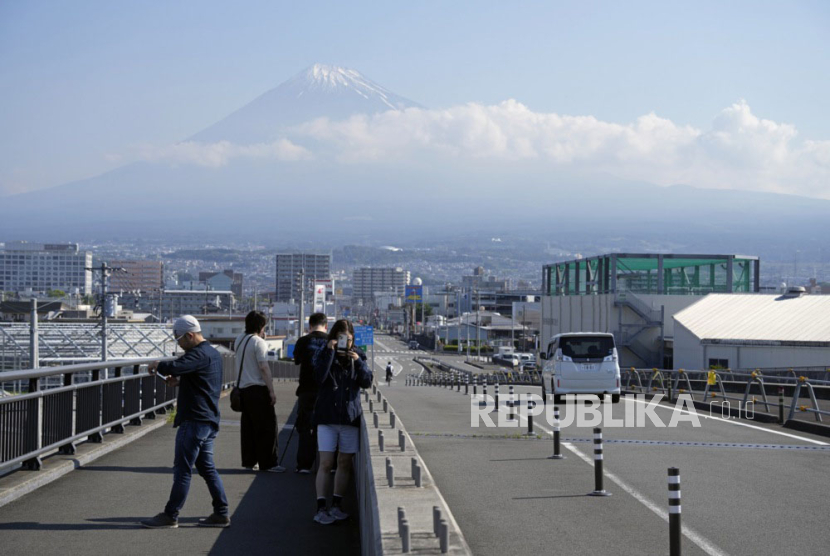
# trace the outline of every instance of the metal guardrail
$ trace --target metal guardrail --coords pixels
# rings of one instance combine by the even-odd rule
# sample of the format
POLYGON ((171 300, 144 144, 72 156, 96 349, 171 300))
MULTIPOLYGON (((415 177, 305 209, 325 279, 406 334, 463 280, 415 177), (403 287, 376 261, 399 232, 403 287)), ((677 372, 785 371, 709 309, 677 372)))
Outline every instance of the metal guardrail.
POLYGON ((672 400, 676 393, 701 394, 703 403, 738 402, 741 409, 749 404, 763 406, 768 413, 771 407, 777 409, 782 423, 794 419, 797 410, 813 414, 818 422, 823 422, 822 415, 830 416, 830 412, 819 407, 818 399, 830 400, 830 372, 826 369, 805 371, 801 374, 792 369, 759 369, 751 371, 713 370, 671 370, 630 368, 620 372, 624 390, 643 393, 660 392, 672 400), (809 400, 810 405, 799 404, 803 396, 809 400), (792 397, 788 404, 784 402, 784 396, 792 397), (777 402, 770 400, 771 394, 777 396, 777 402), (756 394, 762 399, 757 401, 756 394))
MULTIPOLYGON (((0 374, 0 387, 8 383, 28 382, 28 392, 0 397, 0 470, 20 464, 26 469, 37 470, 41 469, 43 456, 55 451, 74 455, 77 443, 84 440, 100 444, 106 428, 115 433, 123 433, 125 424, 140 425, 143 419, 154 419, 176 403, 178 388, 168 386, 160 377, 146 373, 147 364, 154 361, 172 361, 172 357, 107 361, 5 372, 0 374)), ((228 387, 235 379, 233 355, 226 355, 223 359, 223 386, 228 387)))
POLYGON ((504 369, 490 372, 476 373, 436 359, 427 357, 416 357, 415 361, 438 370, 430 370, 426 381, 433 384, 450 382, 469 379, 471 384, 475 380, 482 384, 508 384, 538 386, 542 385, 542 377, 540 371, 517 372, 504 369))

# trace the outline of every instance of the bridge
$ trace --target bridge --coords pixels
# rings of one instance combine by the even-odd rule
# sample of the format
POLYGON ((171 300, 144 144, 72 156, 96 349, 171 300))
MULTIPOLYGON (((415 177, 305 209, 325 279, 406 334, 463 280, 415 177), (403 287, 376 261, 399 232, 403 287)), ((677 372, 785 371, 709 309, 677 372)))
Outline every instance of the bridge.
MULTIPOLYGON (((374 367, 380 372, 390 360, 397 375, 388 387, 378 372, 374 388, 365 392, 361 455, 357 461, 355 487, 345 509, 354 517, 332 528, 314 524, 314 476, 249 472, 239 467, 239 421, 224 399, 215 457, 230 500, 232 526, 224 531, 196 528, 196 520, 210 511, 208 491, 196 477, 176 531, 141 530, 137 520, 158 513, 170 490, 174 430, 167 422, 175 394, 142 370, 146 360, 101 363, 5 373, 2 380, 27 380, 29 393, 0 399, 0 453, 5 474, 0 479, 0 524, 4 554, 140 554, 152 550, 186 554, 231 554, 384 553, 453 554, 556 553, 667 554, 674 539, 686 554, 826 554, 830 545, 826 503, 830 441, 820 420, 826 410, 822 378, 768 377, 762 387, 750 376, 753 413, 746 413, 743 377, 723 375, 708 391, 709 377, 639 371, 624 378, 628 390, 641 396, 601 406, 609 412, 588 427, 577 419, 589 400, 572 400, 559 405, 558 459, 553 459, 556 422, 548 419, 540 396, 528 411, 526 395, 543 392, 533 377, 508 377, 486 364, 411 350, 390 335, 375 339, 374 367), (675 427, 659 425, 646 417, 640 426, 613 426, 647 412, 665 423, 683 415, 675 427), (653 403, 653 395, 692 400, 676 412, 674 403, 653 403), (712 395, 732 401, 732 407, 708 410, 712 395), (597 427, 601 430, 602 474, 596 472, 597 427), (669 487, 668 469, 677 467, 681 491, 669 487), (496 393, 495 376, 499 380, 498 404, 481 401, 485 384, 491 399, 496 393), (683 517, 673 540, 670 524, 683 517), (818 395, 796 394, 797 385, 818 395), (778 405, 787 409, 780 424, 778 405), (696 410, 699 428, 689 419, 696 410), (778 384, 786 388, 778 399, 778 384)), ((286 466, 293 470, 296 437, 289 443, 294 416, 294 376, 291 366, 274 365, 281 452, 287 445, 286 466)), ((231 365, 226 366, 226 383, 232 382, 231 365)))

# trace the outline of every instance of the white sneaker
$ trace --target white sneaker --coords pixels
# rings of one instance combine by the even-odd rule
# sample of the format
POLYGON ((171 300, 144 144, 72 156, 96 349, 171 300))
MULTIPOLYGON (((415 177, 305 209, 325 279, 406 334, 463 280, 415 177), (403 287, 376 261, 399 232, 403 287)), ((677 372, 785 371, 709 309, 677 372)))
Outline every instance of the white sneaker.
POLYGON ((324 510, 318 510, 313 519, 317 523, 324 525, 328 525, 334 523, 336 520, 332 517, 328 511, 324 510))
POLYGON ((349 518, 349 514, 345 513, 338 507, 332 507, 328 513, 334 520, 339 521, 344 520, 349 518))

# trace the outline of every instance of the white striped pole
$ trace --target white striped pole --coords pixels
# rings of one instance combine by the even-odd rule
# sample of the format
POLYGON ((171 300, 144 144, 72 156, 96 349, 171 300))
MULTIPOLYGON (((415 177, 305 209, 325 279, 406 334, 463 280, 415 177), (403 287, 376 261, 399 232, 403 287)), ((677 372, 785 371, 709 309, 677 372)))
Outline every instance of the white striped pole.
POLYGON ((515 407, 514 388, 512 384, 509 387, 509 415, 508 420, 515 420, 515 407))
POLYGON ((495 384, 495 409, 497 413, 499 410, 499 384, 497 381, 495 384))
POLYGON ((483 398, 479 405, 486 405, 487 391, 487 383, 486 380, 483 384, 483 398))
POLYGON ((601 428, 594 428, 594 452, 595 488, 593 492, 589 493, 590 496, 609 496, 612 494, 604 490, 603 482, 604 478, 603 469, 603 453, 602 432, 601 428))
POLYGON ((469 375, 464 375, 466 376, 465 385, 465 395, 467 395, 469 394, 469 390, 470 380, 469 375))
POLYGON ((477 375, 473 375, 473 395, 476 396, 477 396, 477 389, 478 381, 478 377, 477 375))
POLYGON ((668 471, 669 509, 670 545, 670 556, 681 556, 681 538, 682 534, 681 523, 681 496, 679 468, 671 467, 668 471))
POLYGON ((527 414, 528 428, 527 435, 534 435, 533 418, 533 401, 529 395, 527 398, 527 414))
POLYGON ((561 453, 560 448, 560 429, 559 410, 558 406, 554 406, 553 440, 553 455, 548 458, 556 460, 559 459, 564 459, 564 457, 561 453))

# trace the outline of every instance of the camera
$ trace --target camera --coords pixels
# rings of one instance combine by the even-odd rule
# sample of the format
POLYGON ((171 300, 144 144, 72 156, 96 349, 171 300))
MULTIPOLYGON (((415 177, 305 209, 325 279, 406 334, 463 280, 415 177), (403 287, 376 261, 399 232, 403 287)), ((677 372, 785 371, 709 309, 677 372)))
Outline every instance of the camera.
POLYGON ((339 353, 346 353, 349 349, 349 338, 347 334, 339 334, 337 338, 337 342, 336 351, 339 353))

